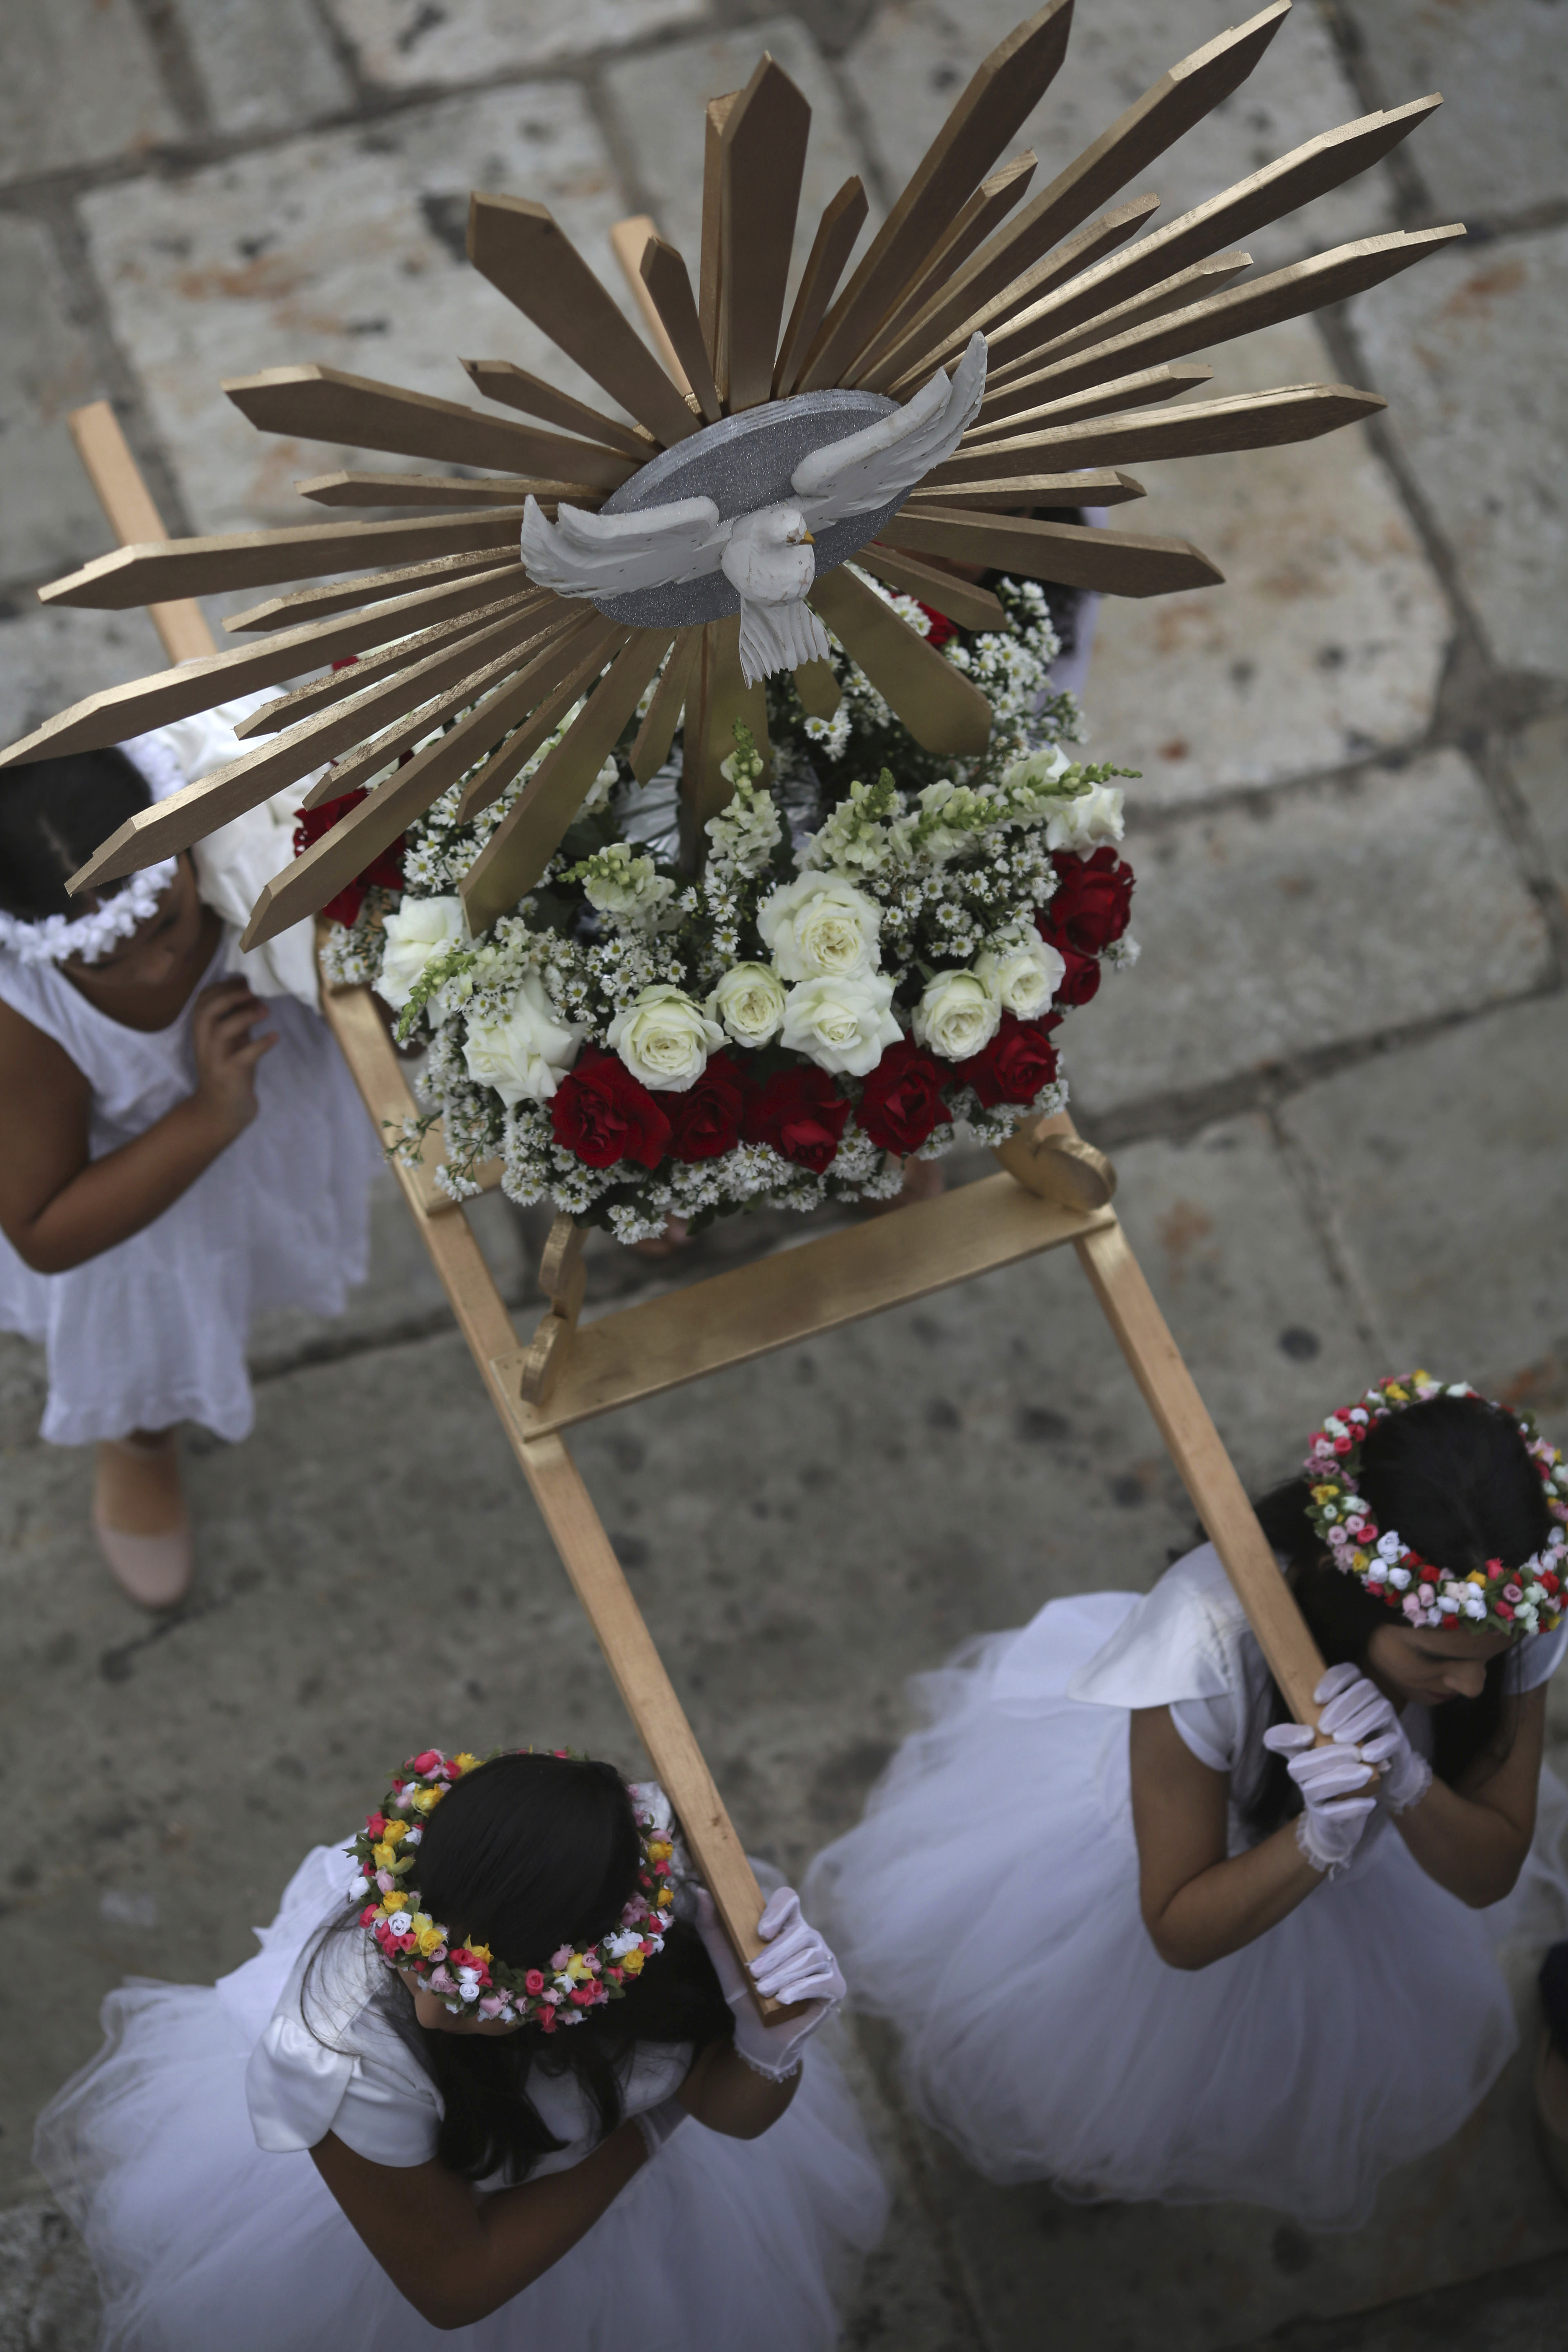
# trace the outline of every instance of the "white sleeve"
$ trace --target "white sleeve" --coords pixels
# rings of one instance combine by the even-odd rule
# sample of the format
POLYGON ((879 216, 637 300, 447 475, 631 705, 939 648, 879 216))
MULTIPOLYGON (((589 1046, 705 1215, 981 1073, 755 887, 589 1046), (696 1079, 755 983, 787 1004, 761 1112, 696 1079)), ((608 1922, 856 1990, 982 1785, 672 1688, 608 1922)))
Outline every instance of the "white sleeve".
POLYGON ((330 2132, 369 2160, 400 2168, 429 2161, 436 2152, 441 2114, 433 2082, 426 2095, 398 2066, 332 2047, 316 2037, 300 2016, 276 2012, 251 2053, 246 2074, 247 2098, 257 2144, 267 2152, 293 2152, 315 2147, 330 2132))
POLYGON ((1227 1692, 1223 1695, 1172 1701, 1167 1711, 1184 1745, 1200 1761, 1213 1770, 1228 1773, 1235 1769, 1238 1741, 1237 1706, 1234 1693, 1227 1692))
POLYGON ((1568 1620, 1552 1632, 1528 1636, 1510 1655, 1507 1685, 1514 1694, 1521 1695, 1542 1685, 1553 1674, 1568 1647, 1568 1620))

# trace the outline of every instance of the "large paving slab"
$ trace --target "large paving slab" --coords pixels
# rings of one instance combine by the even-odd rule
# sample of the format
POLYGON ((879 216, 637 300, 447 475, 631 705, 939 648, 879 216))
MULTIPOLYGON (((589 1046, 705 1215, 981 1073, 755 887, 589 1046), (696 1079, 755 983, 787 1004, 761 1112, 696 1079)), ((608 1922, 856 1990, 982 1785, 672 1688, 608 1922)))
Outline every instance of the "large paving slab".
POLYGON ((5 32, 5 71, 0 79, 0 178, 8 181, 138 154, 179 134, 180 123, 163 90, 136 0, 48 0, 48 5, 8 11, 5 32))
POLYGON ((1330 1046, 1455 1014, 1542 983, 1552 968, 1542 910, 1519 877, 1510 845, 1479 779, 1460 754, 1446 751, 1279 795, 1133 827, 1124 846, 1139 877, 1132 925, 1144 956, 1131 973, 1109 975, 1093 1003, 1072 1014, 1063 1038, 1075 1098, 1095 1113, 1250 1075, 1330 1046))
POLYGON ((1568 528, 1560 490, 1568 459, 1568 417, 1560 393, 1568 351, 1568 229, 1447 250, 1352 304, 1351 320, 1370 362, 1373 387, 1389 398, 1393 427, 1455 553, 1459 577, 1500 664, 1568 677, 1568 528))
POLYGON ((1410 93, 1440 89, 1447 101, 1412 152, 1442 217, 1508 217, 1568 194, 1562 128, 1568 90, 1568 52, 1555 0, 1352 0, 1345 14, 1389 104, 1410 93))
POLYGON ((423 0, 327 0, 333 18, 354 49, 360 71, 368 83, 385 89, 474 83, 489 75, 531 71, 546 63, 621 46, 710 15, 704 0, 583 0, 568 9, 554 0, 448 0, 438 8, 423 0))
POLYGON ((241 155, 188 175, 104 191, 84 201, 83 218, 120 340, 142 378, 150 413, 171 454, 198 530, 310 520, 290 484, 359 457, 376 471, 421 464, 256 432, 219 392, 219 379, 310 360, 450 399, 482 404, 458 366, 459 356, 509 357, 603 406, 605 397, 468 266, 463 247, 470 188, 498 189, 542 200, 621 299, 606 230, 626 210, 605 145, 578 88, 565 81, 494 90, 241 155))
MULTIPOLYGON (((1444 596, 1390 478, 1360 425, 1295 446, 1134 466, 1148 504, 1115 509, 1113 526, 1187 537, 1225 573, 1223 585, 1143 600, 1111 597, 1103 602, 1087 704, 1097 755, 1142 772, 1129 792, 1136 803, 1189 802, 1237 784, 1283 781, 1423 736, 1428 727, 1452 624, 1444 596)), ((1340 377, 1315 326, 1306 320, 1271 329, 1209 354, 1216 373, 1209 397, 1340 377)))
MULTIPOLYGON (((787 16, 768 16, 733 30, 701 34, 611 65, 603 72, 603 87, 640 190, 662 233, 684 253, 696 284, 700 242, 705 103, 712 98, 745 86, 764 49, 794 80, 812 109, 811 133, 795 238, 795 268, 802 267, 825 205, 852 174, 865 175, 864 159, 852 135, 839 88, 809 35, 787 16)), ((873 227, 881 214, 875 187, 868 187, 873 227)))
POLYGON ((65 425, 66 415, 100 391, 92 342, 74 304, 50 232, 44 223, 14 214, 0 215, 0 314, 7 323, 0 352, 0 446, 5 452, 6 493, 0 531, 0 577, 24 579, 67 568, 108 541, 107 530, 65 425))
MULTIPOLYGON (((131 679, 163 665, 164 656, 149 621, 142 612, 90 613, 43 608, 25 588, 9 599, 0 598, 0 744, 14 741, 80 697, 131 679)), ((101 520, 83 517, 82 556, 101 551, 110 542, 101 520)), ((58 430, 73 465, 78 462, 63 425, 58 430)))
POLYGON ((250 0, 204 0, 182 12, 182 28, 208 99, 215 128, 227 134, 296 130, 309 122, 346 110, 354 94, 311 0, 270 0, 260 9, 250 0))
MULTIPOLYGON (((1197 127, 1134 176, 1125 193, 1159 190, 1164 201, 1156 226, 1316 135, 1363 112, 1340 65, 1322 18, 1304 6, 1295 11, 1247 81, 1197 127)), ((900 188, 979 62, 1028 13, 1017 0, 971 0, 961 9, 943 0, 889 0, 848 53, 846 68, 864 110, 868 133, 891 190, 900 188)), ((1040 190, 1169 68, 1250 14, 1226 0, 1100 0, 1078 11, 1064 68, 1016 139, 1041 157, 1035 186, 1040 190)), ((1247 248, 1269 268, 1306 251, 1394 226, 1391 185, 1381 167, 1275 226, 1254 233, 1247 248)), ((1400 88, 1400 98, 1418 95, 1423 84, 1400 88)))
POLYGON ((1492 1394, 1559 1419, 1568 1407, 1568 1236, 1564 1236, 1562 1099, 1568 1082, 1568 1037, 1561 996, 1500 1011, 1427 1042, 1345 1070, 1306 1090, 1285 1107, 1284 1123, 1316 1160, 1319 1181, 1391 1367, 1425 1363, 1438 1374, 1468 1379, 1492 1394))
POLYGON ((1514 778, 1530 808, 1564 906, 1568 908, 1568 712, 1559 711, 1542 717, 1521 730, 1511 748, 1511 768, 1514 778))

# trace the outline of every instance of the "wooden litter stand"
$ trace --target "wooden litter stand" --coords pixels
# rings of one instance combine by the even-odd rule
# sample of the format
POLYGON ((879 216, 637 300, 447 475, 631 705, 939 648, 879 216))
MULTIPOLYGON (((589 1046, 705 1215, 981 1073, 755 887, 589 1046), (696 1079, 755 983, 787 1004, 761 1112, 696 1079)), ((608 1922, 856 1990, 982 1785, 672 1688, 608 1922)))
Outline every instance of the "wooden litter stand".
MULTIPOLYGON (((759 1953, 760 1887, 564 1438, 574 1423, 1070 1242, 1114 1331, 1201 1519, 1243 1601, 1266 1658, 1298 1721, 1316 1724, 1313 1691, 1323 1664, 1110 1204, 1116 1173, 1064 1116, 1037 1118, 996 1153, 1002 1172, 583 1325, 583 1229, 558 1216, 544 1250, 539 1282, 549 1306, 530 1342, 522 1346, 461 1207, 436 1187, 426 1162, 395 1164, 405 1196, 524 1475, 732 1942, 744 1959, 759 1953)), ((378 1132, 398 1132, 418 1108, 368 988, 323 989, 323 1009, 378 1132)), ((101 402, 72 415, 69 426, 94 487, 121 541, 162 539, 163 531, 110 404, 101 402)), ((210 653, 214 642, 196 602, 154 605, 152 617, 173 660, 210 653)), ((500 1180, 494 1162, 480 1174, 487 1187, 500 1180)))

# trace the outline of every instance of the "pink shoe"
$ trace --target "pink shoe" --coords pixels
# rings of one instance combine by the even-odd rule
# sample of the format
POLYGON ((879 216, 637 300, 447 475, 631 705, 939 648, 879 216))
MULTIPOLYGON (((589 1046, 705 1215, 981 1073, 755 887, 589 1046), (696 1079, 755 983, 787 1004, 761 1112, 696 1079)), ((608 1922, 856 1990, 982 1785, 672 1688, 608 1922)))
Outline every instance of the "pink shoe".
MULTIPOLYGON (((102 1441, 100 1445, 92 1524, 102 1558, 118 1584, 138 1605, 150 1610, 167 1609, 181 1601, 190 1587, 194 1567, 194 1549, 190 1522, 179 1485, 173 1435, 163 1444, 153 1445, 134 1439, 102 1441), (105 1469, 109 1469, 110 1489, 122 1486, 124 1474, 135 1464, 154 1474, 166 1465, 173 1470, 173 1502, 175 1515, 171 1524, 150 1532, 132 1532, 111 1523, 105 1499, 105 1469)), ((156 1497, 136 1497, 126 1516, 142 1516, 156 1497)), ((130 1497, 119 1496, 121 1507, 130 1497)))

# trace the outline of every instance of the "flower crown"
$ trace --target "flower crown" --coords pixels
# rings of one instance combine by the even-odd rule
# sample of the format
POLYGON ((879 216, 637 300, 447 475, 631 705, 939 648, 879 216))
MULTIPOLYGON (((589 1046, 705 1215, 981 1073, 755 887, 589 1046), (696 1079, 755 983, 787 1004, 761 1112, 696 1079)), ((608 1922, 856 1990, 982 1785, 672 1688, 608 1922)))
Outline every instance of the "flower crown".
POLYGON ((1382 1531, 1356 1487, 1365 1438, 1373 1428, 1396 1412, 1437 1396, 1477 1397, 1480 1393, 1466 1383, 1443 1384, 1419 1370, 1407 1377, 1384 1380, 1368 1390, 1358 1402, 1327 1417, 1310 1440, 1305 1467, 1311 1483, 1307 1515, 1338 1567, 1358 1577, 1367 1591, 1404 1615, 1415 1626, 1438 1627, 1464 1622, 1514 1638, 1556 1628, 1564 1612, 1563 1585, 1568 1577, 1568 1479, 1559 1450, 1540 1435, 1531 1415, 1509 1410, 1542 1480, 1549 1510, 1557 1523, 1541 1551, 1515 1569, 1494 1558, 1461 1580, 1426 1561, 1393 1530, 1382 1531))
POLYGON ((23 964, 62 963, 77 956, 89 966, 100 962, 120 940, 129 938, 154 911, 177 875, 177 859, 168 858, 135 873, 123 887, 87 913, 75 917, 58 913, 30 920, 0 910, 0 948, 13 952, 23 964))
MULTIPOLYGON (((409 1759, 350 1850, 359 1865, 363 1887, 376 1890, 359 1918, 388 1967, 417 1978, 455 2015, 473 2014, 507 2023, 536 2022, 545 2033, 580 2022, 591 2010, 625 1996, 626 1982, 638 1977, 647 1958, 660 1952, 675 1891, 668 1873, 675 1843, 641 1791, 628 1789, 638 1830, 640 1852, 637 1889, 625 1907, 618 1926, 596 1945, 558 1948, 544 1966, 520 1969, 496 1960, 487 1945, 458 1945, 423 1908, 412 1881, 424 1823, 456 1782, 489 1760, 465 1752, 449 1759, 433 1748, 409 1759)), ((580 1761, 575 1751, 558 1748, 549 1753, 580 1761)))

